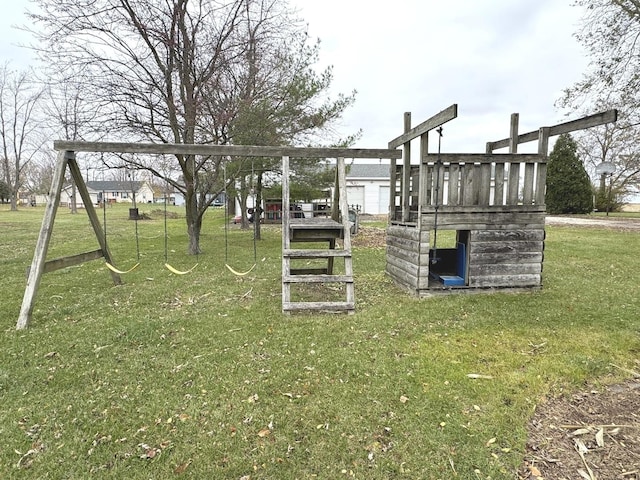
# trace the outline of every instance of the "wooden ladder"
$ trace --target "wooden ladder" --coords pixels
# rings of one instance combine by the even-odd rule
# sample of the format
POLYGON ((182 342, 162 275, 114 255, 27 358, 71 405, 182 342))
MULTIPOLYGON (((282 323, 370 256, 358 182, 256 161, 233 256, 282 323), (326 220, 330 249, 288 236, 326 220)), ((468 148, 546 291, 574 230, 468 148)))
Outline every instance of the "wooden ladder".
POLYGON ((282 310, 286 313, 297 311, 323 311, 355 313, 355 295, 348 206, 346 195, 346 179, 344 158, 337 158, 336 185, 331 218, 290 218, 289 157, 285 156, 283 160, 283 198, 282 233, 283 237, 282 268, 282 310), (292 300, 291 286, 295 284, 319 285, 330 283, 344 284, 345 301, 312 301, 292 300), (326 266, 310 268, 292 268, 292 260, 303 260, 301 259, 326 260, 326 266), (291 243, 312 242, 318 244, 326 243, 328 248, 292 248, 291 243), (336 258, 344 258, 344 273, 334 275, 334 262, 336 258), (338 238, 343 238, 343 249, 337 249, 335 243, 338 238))

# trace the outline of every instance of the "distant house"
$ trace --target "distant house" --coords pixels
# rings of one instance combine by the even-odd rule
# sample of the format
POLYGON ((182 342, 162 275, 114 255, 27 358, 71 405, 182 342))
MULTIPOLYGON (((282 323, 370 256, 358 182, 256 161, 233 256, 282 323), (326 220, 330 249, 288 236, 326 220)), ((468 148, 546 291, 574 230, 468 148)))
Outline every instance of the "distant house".
POLYGON ((390 175, 389 164, 380 163, 372 164, 359 164, 355 163, 350 166, 346 175, 347 187, 347 197, 349 205, 353 208, 358 209, 360 214, 387 214, 389 211, 390 187, 390 175))
MULTIPOLYGON (((99 204, 103 202, 110 203, 133 203, 135 195, 135 203, 152 203, 154 200, 154 192, 148 182, 144 181, 140 182, 136 181, 87 181, 86 186, 93 204, 99 204)), ((71 184, 63 189, 61 201, 70 205, 74 189, 71 184)), ((76 200, 78 206, 82 206, 82 201, 75 188, 76 200)))

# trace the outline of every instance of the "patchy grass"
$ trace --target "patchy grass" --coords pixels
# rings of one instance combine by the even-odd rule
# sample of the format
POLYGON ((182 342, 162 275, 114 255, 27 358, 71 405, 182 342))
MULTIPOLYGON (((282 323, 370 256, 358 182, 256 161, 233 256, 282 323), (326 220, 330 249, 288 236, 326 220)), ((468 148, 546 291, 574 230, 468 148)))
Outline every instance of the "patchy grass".
MULTIPOLYGON (((44 209, 26 208, 14 213, 0 206, 0 266, 3 272, 2 345, 0 352, 0 438, 0 478, 228 478, 232 479, 375 478, 514 478, 524 455, 527 419, 546 395, 563 395, 589 383, 618 381, 622 372, 611 363, 636 370, 640 346, 640 300, 637 294, 640 238, 636 233, 557 227, 547 229, 543 291, 524 294, 467 295, 420 299, 410 297, 384 277, 384 247, 357 247, 354 252, 357 308, 356 315, 281 315, 281 244, 279 227, 265 225, 258 247, 257 267, 246 277, 237 277, 224 268, 225 262, 242 272, 254 264, 252 234, 230 224, 225 240, 225 222, 221 211, 212 209, 205 221, 202 242, 204 253, 197 259, 187 256, 183 213, 169 219, 169 263, 184 270, 199 262, 191 275, 176 276, 164 269, 164 223, 161 213, 141 208, 152 219, 139 222, 140 267, 124 277, 125 284, 114 288, 104 264, 97 261, 47 274, 42 280, 31 327, 25 331, 14 331, 24 288, 24 272, 31 259, 44 209)), ((54 230, 50 258, 97 248, 85 215, 60 211, 54 230)), ((137 261, 134 227, 123 206, 107 210, 109 243, 119 267, 126 268, 137 261)))

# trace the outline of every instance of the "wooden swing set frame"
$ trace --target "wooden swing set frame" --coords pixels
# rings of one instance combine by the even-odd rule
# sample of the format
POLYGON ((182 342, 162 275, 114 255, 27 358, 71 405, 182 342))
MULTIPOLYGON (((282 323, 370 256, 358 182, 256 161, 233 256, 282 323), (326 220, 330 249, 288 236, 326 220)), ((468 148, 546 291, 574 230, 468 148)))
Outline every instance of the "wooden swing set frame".
MULTIPOLYGON (((86 186, 76 159, 77 152, 97 153, 124 153, 158 155, 196 155, 219 156, 268 157, 329 158, 400 158, 402 151, 393 149, 314 148, 273 146, 244 146, 214 145, 99 142, 55 141, 54 148, 58 153, 49 196, 28 276, 19 317, 16 326, 18 330, 27 328, 31 320, 38 288, 43 274, 94 260, 103 258, 107 265, 116 265, 105 239, 104 232, 86 186), (65 175, 68 168, 82 200, 100 248, 92 251, 47 261, 46 259, 56 214, 60 203, 65 175)), ((114 285, 122 284, 121 271, 114 267, 108 269, 114 285)), ((189 273, 175 270, 177 274, 189 273)))

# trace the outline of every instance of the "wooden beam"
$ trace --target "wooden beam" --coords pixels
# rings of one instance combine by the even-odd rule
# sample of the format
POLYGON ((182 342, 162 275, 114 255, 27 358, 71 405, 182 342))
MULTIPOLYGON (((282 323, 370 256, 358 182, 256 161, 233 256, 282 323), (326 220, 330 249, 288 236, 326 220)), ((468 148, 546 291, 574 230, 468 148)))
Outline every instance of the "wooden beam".
MULTIPOLYGON (((411 166, 411 143, 406 141, 403 145, 403 164, 401 184, 401 191, 402 221, 408 221, 410 217, 410 188, 411 166)), ((404 123, 403 128, 405 133, 411 131, 411 112, 405 112, 404 117, 404 123)))
POLYGON ((426 133, 457 117, 457 104, 454 104, 430 118, 398 137, 390 141, 388 145, 388 149, 394 149, 420 136, 424 133, 426 133))
MULTIPOLYGON (((77 162, 75 158, 71 158, 68 163, 69 170, 75 183, 90 221, 93 230, 106 262, 112 265, 116 265, 108 247, 105 235, 92 202, 91 198, 77 162)), ((114 285, 120 285, 122 282, 119 274, 109 269, 114 285)))
POLYGON ((43 273, 47 273, 72 266, 79 265, 89 261, 95 260, 103 257, 103 253, 101 249, 92 251, 51 260, 45 263, 43 273))
POLYGON ((29 273, 18 320, 16 326, 17 330, 25 329, 29 325, 39 284, 44 270, 46 255, 50 241, 55 217, 59 204, 63 185, 66 168, 68 161, 73 155, 66 152, 59 152, 57 158, 56 166, 54 171, 50 193, 42 223, 29 273))
POLYGON ((54 142, 54 149, 58 151, 89 152, 133 153, 142 154, 170 154, 193 155, 261 157, 280 157, 287 156, 297 158, 352 158, 383 159, 401 158, 402 154, 401 150, 389 149, 326 148, 322 147, 307 148, 303 147, 271 146, 223 145, 169 144, 110 142, 83 142, 58 140, 54 142))
MULTIPOLYGON (((575 120, 549 127, 549 136, 551 137, 579 130, 590 128, 608 123, 612 123, 617 121, 618 110, 614 109, 588 116, 575 120)), ((520 144, 538 140, 540 131, 539 129, 534 131, 518 135, 516 143, 520 144)), ((487 149, 492 151, 497 149, 509 147, 510 143, 510 137, 493 142, 488 142, 487 149)))

